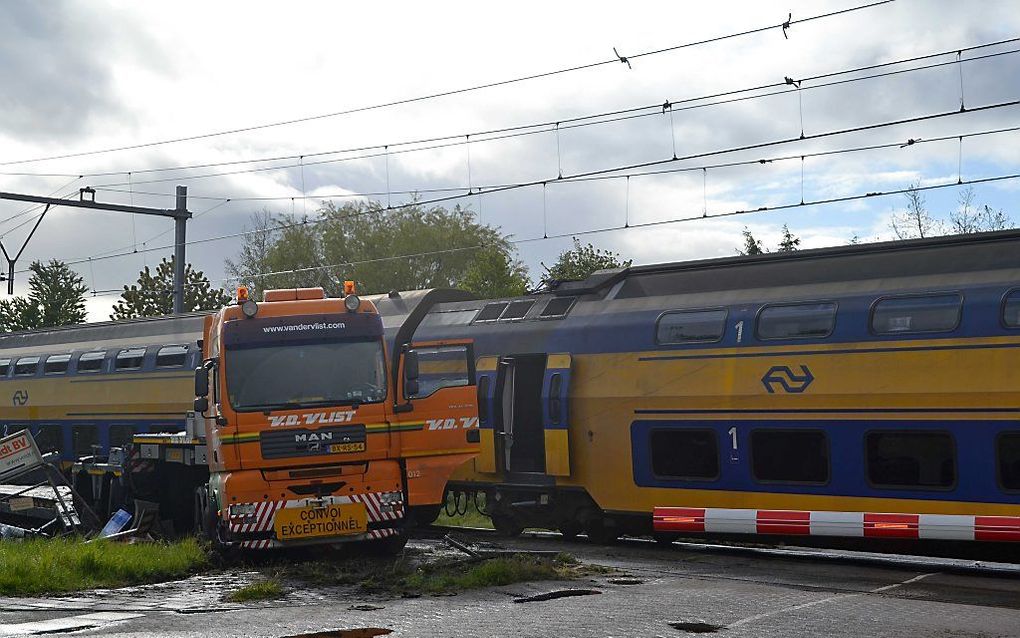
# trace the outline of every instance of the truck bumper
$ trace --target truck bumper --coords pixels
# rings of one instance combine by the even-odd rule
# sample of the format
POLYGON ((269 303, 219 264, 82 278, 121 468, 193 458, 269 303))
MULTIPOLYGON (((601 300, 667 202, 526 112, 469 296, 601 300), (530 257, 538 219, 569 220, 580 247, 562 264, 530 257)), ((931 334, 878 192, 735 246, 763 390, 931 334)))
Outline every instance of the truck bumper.
POLYGON ((380 539, 400 533, 405 525, 405 510, 401 492, 371 492, 371 493, 284 500, 266 500, 257 502, 234 504, 233 511, 244 513, 231 515, 230 511, 224 513, 226 517, 225 541, 240 548, 262 550, 316 544, 337 544, 355 541, 380 539))

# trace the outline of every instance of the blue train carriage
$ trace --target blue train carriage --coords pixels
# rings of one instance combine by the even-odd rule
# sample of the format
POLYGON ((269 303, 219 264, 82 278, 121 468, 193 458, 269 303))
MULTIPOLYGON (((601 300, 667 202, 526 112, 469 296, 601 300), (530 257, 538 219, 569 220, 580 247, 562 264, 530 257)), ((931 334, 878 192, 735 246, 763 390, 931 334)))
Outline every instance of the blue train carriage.
POLYGON ((451 487, 457 491, 487 494, 486 505, 497 529, 512 535, 528 525, 607 540, 621 534, 648 534, 654 525, 659 533, 732 532, 1020 541, 1020 232, 1004 232, 637 267, 596 273, 584 281, 563 283, 524 298, 445 304, 432 309, 415 338, 472 338, 476 346, 482 453, 451 487))
POLYGON ((135 433, 183 431, 186 411, 191 410, 193 371, 202 358, 197 342, 201 335, 202 314, 90 324, 0 335, 0 433, 30 429, 42 452, 57 452, 64 467, 81 457, 129 443, 135 433))

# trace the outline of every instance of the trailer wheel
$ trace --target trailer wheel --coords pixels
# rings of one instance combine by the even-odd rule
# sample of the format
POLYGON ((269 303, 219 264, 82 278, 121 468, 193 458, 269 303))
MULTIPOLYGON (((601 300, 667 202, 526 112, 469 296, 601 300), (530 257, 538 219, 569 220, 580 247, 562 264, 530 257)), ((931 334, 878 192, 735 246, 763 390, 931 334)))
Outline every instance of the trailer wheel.
POLYGON ((518 536, 522 533, 524 528, 513 516, 503 513, 494 513, 491 517, 492 523, 499 535, 510 538, 518 536))

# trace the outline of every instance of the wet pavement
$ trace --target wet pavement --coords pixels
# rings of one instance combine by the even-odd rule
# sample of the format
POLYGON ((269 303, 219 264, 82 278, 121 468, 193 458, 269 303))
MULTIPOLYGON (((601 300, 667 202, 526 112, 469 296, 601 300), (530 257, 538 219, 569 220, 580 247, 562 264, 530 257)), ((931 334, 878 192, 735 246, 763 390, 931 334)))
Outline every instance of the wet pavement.
MULTIPOLYGON (((223 603, 226 594, 261 577, 258 571, 239 570, 153 586, 91 592, 75 596, 43 599, 0 599, 0 636, 27 635, 191 636, 249 636, 288 637, 325 632, 343 638, 380 635, 473 637, 506 636, 606 637, 719 635, 724 636, 912 636, 965 637, 1020 636, 1020 578, 949 573, 930 568, 886 567, 764 555, 731 554, 678 545, 664 549, 647 542, 606 547, 541 538, 502 543, 515 548, 568 551, 586 562, 616 568, 580 581, 523 583, 448 596, 388 599, 368 595, 353 587, 313 588, 290 582, 284 599, 252 604, 223 603)), ((413 542, 418 550, 447 551, 440 540, 413 542)))

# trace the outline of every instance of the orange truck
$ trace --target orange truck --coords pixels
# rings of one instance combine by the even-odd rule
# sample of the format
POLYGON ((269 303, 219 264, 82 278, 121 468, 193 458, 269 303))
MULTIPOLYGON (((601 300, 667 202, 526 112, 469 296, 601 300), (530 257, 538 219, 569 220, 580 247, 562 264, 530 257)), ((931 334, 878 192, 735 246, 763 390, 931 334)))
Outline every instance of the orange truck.
POLYGON ((416 520, 431 522, 443 504, 448 476, 477 453, 479 438, 472 343, 463 339, 411 344, 412 333, 432 305, 464 296, 460 291, 430 290, 359 298, 352 282, 346 282, 343 298, 327 298, 321 288, 270 290, 259 303, 240 287, 237 302, 205 318, 202 345, 204 359, 195 376, 195 410, 204 420, 204 454, 209 470, 208 483, 196 487, 196 516, 204 532, 219 545, 255 550, 306 544, 369 540, 388 550, 398 551, 406 541, 406 528, 416 520))

